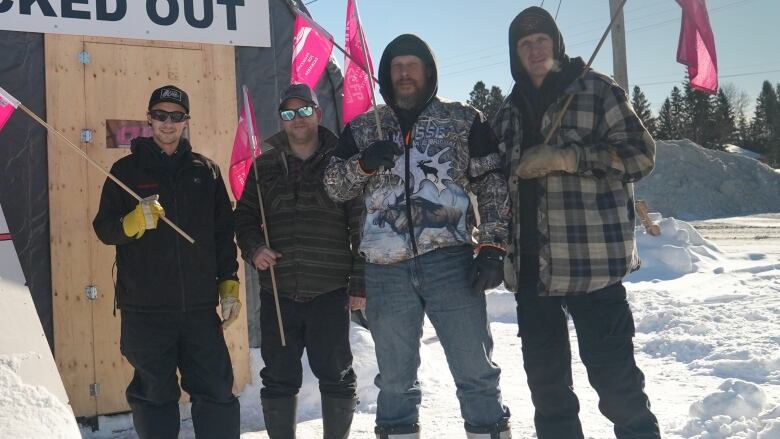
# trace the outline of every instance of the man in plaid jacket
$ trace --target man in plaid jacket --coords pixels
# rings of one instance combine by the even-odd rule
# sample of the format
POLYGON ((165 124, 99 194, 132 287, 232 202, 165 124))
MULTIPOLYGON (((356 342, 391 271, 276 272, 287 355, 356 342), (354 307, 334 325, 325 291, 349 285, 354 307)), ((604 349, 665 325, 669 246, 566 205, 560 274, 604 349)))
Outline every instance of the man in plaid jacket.
POLYGON ((516 293, 519 332, 526 371, 535 409, 535 425, 539 439, 583 438, 578 400, 572 389, 571 356, 566 314, 572 315, 582 358, 591 383, 599 395, 601 412, 613 423, 617 438, 660 438, 658 424, 644 392, 644 377, 634 361, 633 347, 634 323, 621 279, 639 266, 634 234, 634 199, 632 183, 649 174, 654 167, 655 143, 628 102, 625 92, 611 78, 586 68, 581 58, 571 59, 565 55, 563 39, 552 17, 543 9, 533 6, 519 13, 509 28, 511 71, 516 84, 493 121, 509 185, 513 212, 510 243, 505 260, 505 284, 516 293), (557 130, 552 123, 570 95, 574 96, 557 130), (548 143, 543 142, 550 131, 554 133, 548 143))

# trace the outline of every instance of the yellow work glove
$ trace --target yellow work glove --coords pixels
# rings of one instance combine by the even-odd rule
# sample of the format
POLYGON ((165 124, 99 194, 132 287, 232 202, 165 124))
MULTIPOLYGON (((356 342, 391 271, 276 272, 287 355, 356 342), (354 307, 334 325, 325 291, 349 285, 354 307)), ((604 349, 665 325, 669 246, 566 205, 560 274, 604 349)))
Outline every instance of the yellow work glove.
POLYGON ((159 217, 165 215, 164 209, 159 202, 159 195, 153 195, 143 199, 135 208, 122 219, 123 230, 126 236, 133 237, 137 239, 142 237, 146 230, 156 228, 159 217))
POLYGON ((218 288, 223 321, 222 325, 225 329, 237 319, 242 305, 239 299, 239 281, 228 279, 219 283, 218 288))
POLYGON ((559 148, 545 144, 539 144, 528 149, 521 157, 518 165, 514 172, 515 175, 523 179, 529 179, 542 177, 552 172, 560 171, 573 174, 576 173, 578 166, 578 159, 577 152, 572 148, 559 148))

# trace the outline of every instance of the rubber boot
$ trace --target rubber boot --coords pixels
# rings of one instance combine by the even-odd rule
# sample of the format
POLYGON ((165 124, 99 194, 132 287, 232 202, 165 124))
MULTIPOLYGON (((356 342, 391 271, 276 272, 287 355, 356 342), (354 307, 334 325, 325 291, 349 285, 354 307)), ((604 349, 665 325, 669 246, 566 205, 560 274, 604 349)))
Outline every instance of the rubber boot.
POLYGON ((321 398, 323 422, 323 439, 348 439, 355 409, 358 401, 357 398, 346 399, 323 396, 321 398))
POLYGON ((379 439, 420 439, 420 428, 419 424, 413 424, 411 425, 389 427, 382 427, 378 426, 375 428, 376 438, 379 439))
POLYGON ((266 431, 270 439, 296 439, 296 423, 297 397, 291 397, 275 399, 265 398, 261 398, 262 409, 265 421, 266 431))
POLYGON ((511 439, 511 432, 509 420, 508 419, 494 425, 486 427, 474 427, 466 424, 466 435, 467 439, 511 439))

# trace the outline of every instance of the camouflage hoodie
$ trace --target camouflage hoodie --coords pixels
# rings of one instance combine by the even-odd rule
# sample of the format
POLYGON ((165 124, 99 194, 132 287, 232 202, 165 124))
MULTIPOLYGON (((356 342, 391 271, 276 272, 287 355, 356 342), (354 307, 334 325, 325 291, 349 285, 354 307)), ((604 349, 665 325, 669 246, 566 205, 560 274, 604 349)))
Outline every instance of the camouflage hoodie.
POLYGON ((379 107, 379 119, 384 137, 402 146, 403 154, 396 156, 394 168, 368 175, 359 165, 360 153, 378 139, 376 121, 373 110, 353 119, 345 128, 334 156, 326 171, 325 184, 328 193, 335 201, 345 201, 361 196, 367 210, 363 219, 360 251, 369 263, 390 264, 406 260, 436 249, 464 244, 483 244, 504 248, 507 238, 509 207, 507 184, 501 170, 496 140, 482 114, 472 107, 461 103, 446 102, 436 97, 437 79, 435 60, 428 46, 415 35, 402 35, 389 44, 382 57, 379 69, 380 91, 388 105, 379 107), (409 50, 423 60, 429 70, 424 104, 411 112, 399 109, 395 104, 389 64, 400 51, 409 50), (481 223, 477 226, 472 200, 476 200, 481 223))

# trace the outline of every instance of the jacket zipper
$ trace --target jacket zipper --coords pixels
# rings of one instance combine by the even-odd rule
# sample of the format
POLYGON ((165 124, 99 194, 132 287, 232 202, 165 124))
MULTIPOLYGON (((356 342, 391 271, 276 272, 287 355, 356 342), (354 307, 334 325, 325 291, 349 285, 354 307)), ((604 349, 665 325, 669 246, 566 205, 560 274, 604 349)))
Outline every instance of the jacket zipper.
POLYGON ((404 135, 405 156, 405 183, 406 205, 406 213, 409 227, 410 241, 412 245, 412 249, 415 257, 418 257, 418 250, 415 237, 411 203, 411 198, 410 179, 411 175, 410 168, 410 161, 412 137, 411 135, 414 130, 414 126, 404 135))
MULTIPOLYGON (((186 296, 181 255, 181 245, 179 236, 174 236, 176 245, 177 267, 179 272, 181 296, 182 300, 182 312, 187 312, 186 301, 186 296)), ((178 208, 177 193, 179 176, 183 169, 179 169, 172 177, 172 182, 174 209, 175 218, 178 218, 178 208)))

